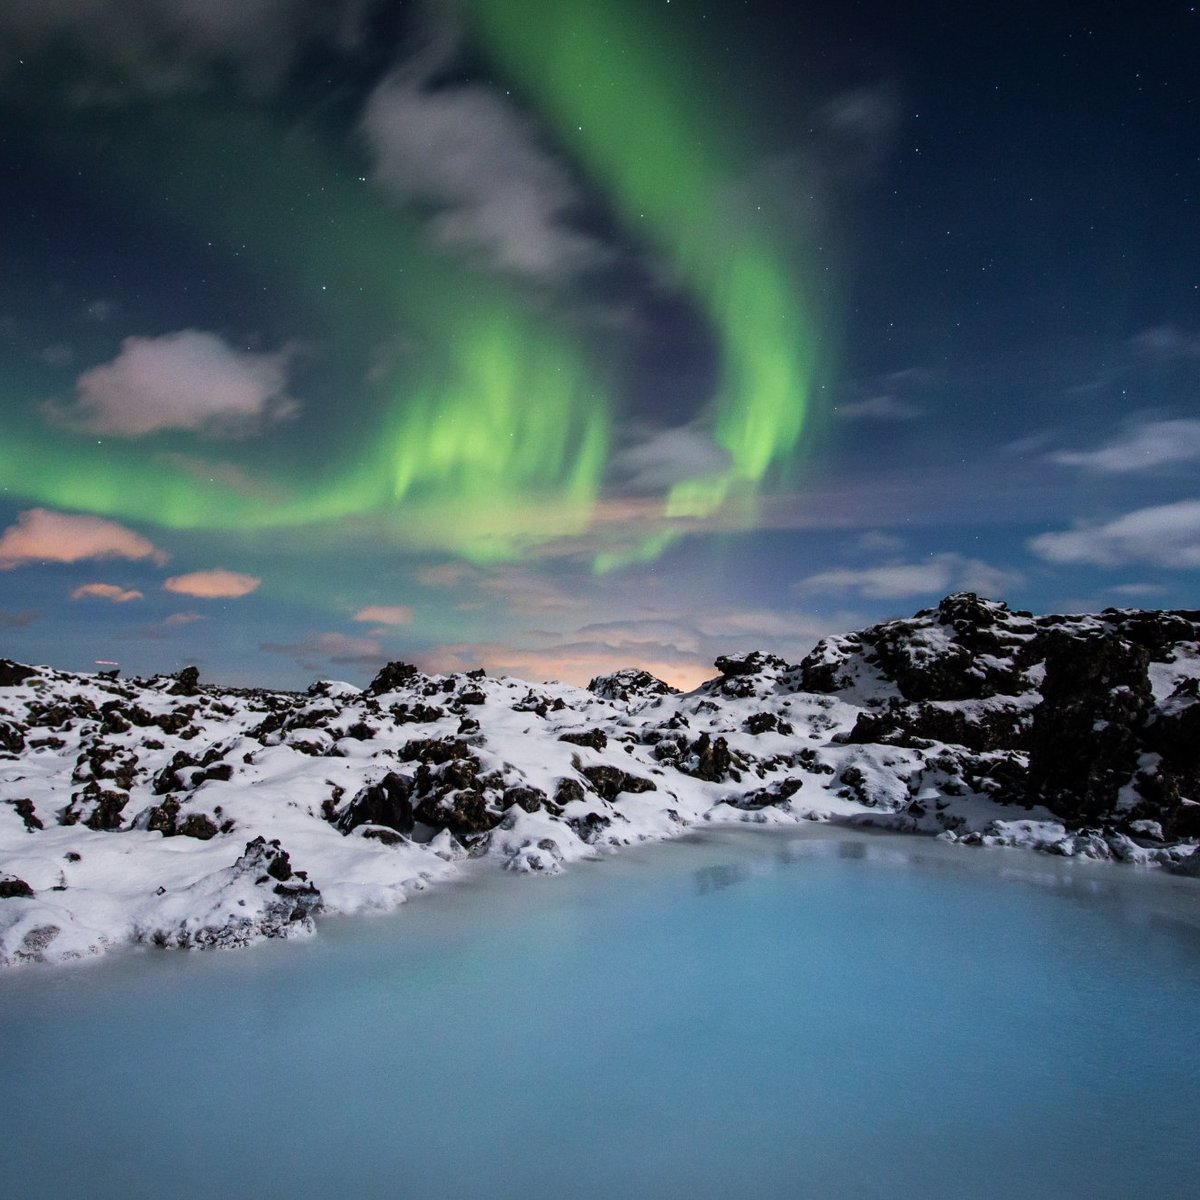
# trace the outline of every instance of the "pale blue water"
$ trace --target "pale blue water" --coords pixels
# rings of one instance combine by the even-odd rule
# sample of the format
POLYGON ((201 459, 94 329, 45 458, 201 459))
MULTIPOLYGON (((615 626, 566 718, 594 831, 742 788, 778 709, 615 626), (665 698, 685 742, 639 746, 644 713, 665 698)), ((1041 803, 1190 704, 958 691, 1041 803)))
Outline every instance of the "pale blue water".
POLYGON ((421 898, 389 917, 326 922, 314 941, 220 954, 132 953, 74 970, 10 972, 0 979, 0 1191, 21 1198, 311 1197, 546 1198, 749 1198, 1196 1197, 1200 1188, 1200 884, 1106 866, 1066 864, 1017 852, 971 851, 906 839, 817 831, 813 835, 732 833, 640 850, 548 880, 500 877, 421 898))

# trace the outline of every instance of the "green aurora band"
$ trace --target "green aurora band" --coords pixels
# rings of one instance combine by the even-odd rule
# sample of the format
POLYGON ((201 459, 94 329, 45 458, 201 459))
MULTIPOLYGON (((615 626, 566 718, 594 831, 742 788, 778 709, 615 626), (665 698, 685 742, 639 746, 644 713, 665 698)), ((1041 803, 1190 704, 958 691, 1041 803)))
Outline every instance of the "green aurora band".
MULTIPOLYGON (((692 517, 712 514, 732 489, 757 486, 772 468, 789 460, 804 426, 814 368, 812 336, 801 287, 783 239, 773 235, 759 209, 740 211, 732 201, 739 183, 755 171, 754 156, 719 126, 712 110, 732 104, 731 96, 704 96, 698 81, 710 77, 698 55, 689 53, 678 34, 683 19, 617 0, 467 0, 487 51, 518 82, 571 151, 608 190, 608 198, 630 229, 639 228, 698 300, 716 332, 721 351, 720 379, 712 413, 714 440, 730 457, 727 472, 678 484, 667 499, 666 517, 692 517)), ((733 123, 740 133, 751 126, 746 119, 733 123)))
MULTIPOLYGON (((135 197, 164 173, 177 180, 178 207, 160 214, 183 224, 191 237, 211 239, 293 297, 311 297, 321 324, 351 337, 364 326, 388 338, 403 330, 406 353, 374 416, 348 412, 344 424, 372 430, 341 458, 319 443, 311 468, 273 466, 255 457, 253 445, 226 444, 221 450, 255 485, 240 489, 178 469, 178 453, 195 447, 177 437, 132 440, 48 432, 37 408, 9 424, 0 443, 0 487, 44 503, 173 528, 255 531, 368 516, 373 535, 385 524, 396 541, 413 547, 450 550, 476 561, 509 560, 539 541, 576 535, 586 530, 607 461, 612 407, 604 364, 511 284, 470 271, 430 249, 420 225, 356 183, 315 145, 288 138, 282 129, 238 111, 187 108, 181 112, 135 118, 142 157, 121 163, 119 182, 135 197), (225 176, 252 180, 251 198, 232 205, 212 164, 221 163, 225 176), (296 196, 321 196, 320 206, 297 209, 296 196)), ((325 420, 316 435, 328 437, 336 426, 325 420)))
MULTIPOLYGON (((273 468, 231 443, 225 456, 254 482, 243 488, 178 470, 178 453, 196 447, 179 436, 133 441, 49 431, 32 403, 0 438, 0 484, 11 496, 179 529, 251 531, 363 517, 404 545, 451 551, 480 562, 518 557, 533 544, 586 533, 601 494, 614 409, 606 357, 510 283, 475 272, 430 248, 420 223, 351 179, 320 147, 244 111, 189 105, 163 116, 161 107, 138 112, 140 155, 115 166, 132 198, 156 194, 148 181, 172 177, 176 199, 160 216, 248 261, 260 275, 308 300, 331 330, 400 329, 409 348, 374 408, 346 423, 366 431, 348 451, 309 446, 307 465, 273 468), (253 182, 234 205, 220 181, 239 177, 253 182), (320 207, 297 209, 300 195, 322 197, 320 207)), ((725 506, 748 512, 761 485, 790 460, 802 432, 813 371, 811 327, 787 241, 754 206, 733 207, 736 186, 754 171, 756 156, 732 135, 740 123, 729 105, 724 133, 695 94, 700 55, 684 53, 669 20, 617 0, 467 0, 479 46, 554 130, 563 149, 600 185, 617 216, 651 246, 710 322, 720 353, 719 380, 709 413, 714 441, 729 455, 726 471, 676 484, 664 502, 661 521, 633 550, 619 546, 597 557, 597 570, 658 556, 678 533, 725 506)))

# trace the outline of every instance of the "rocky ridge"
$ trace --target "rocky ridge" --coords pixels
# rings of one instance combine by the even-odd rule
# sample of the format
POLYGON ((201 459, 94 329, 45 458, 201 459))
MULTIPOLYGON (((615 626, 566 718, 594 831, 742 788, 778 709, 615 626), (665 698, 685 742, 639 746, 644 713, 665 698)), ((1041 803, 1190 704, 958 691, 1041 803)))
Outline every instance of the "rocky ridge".
POLYGON ((319 912, 388 908, 476 857, 513 870, 555 872, 571 860, 637 841, 672 836, 704 822, 830 820, 933 835, 969 845, 1014 846, 1200 872, 1200 612, 1107 611, 1096 615, 1039 617, 963 593, 927 610, 821 643, 798 665, 763 652, 717 659, 718 676, 684 696, 640 670, 594 679, 587 689, 487 678, 482 672, 429 676, 404 663, 388 663, 366 690, 325 680, 298 694, 202 685, 194 668, 146 681, 72 674, 0 659, 0 964, 77 958, 128 942, 208 948, 312 931, 319 912))

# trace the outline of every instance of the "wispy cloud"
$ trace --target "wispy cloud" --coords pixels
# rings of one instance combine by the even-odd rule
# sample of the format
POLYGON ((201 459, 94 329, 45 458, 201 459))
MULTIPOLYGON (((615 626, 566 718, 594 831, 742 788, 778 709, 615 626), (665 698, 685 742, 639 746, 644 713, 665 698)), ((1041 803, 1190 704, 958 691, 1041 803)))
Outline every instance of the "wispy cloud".
POLYGON ((181 627, 207 619, 200 614, 189 612, 180 612, 171 614, 164 619, 162 623, 165 627, 172 628, 181 627))
POLYGON ((419 568, 415 573, 416 580, 422 587, 442 589, 453 589, 476 574, 476 569, 465 564, 454 562, 419 568))
POLYGON ((357 622, 390 626, 411 624, 413 617, 413 612, 408 606, 400 605, 370 605, 359 609, 354 615, 353 619, 357 622))
POLYGON ((35 562, 70 563, 93 559, 120 558, 135 560, 149 559, 161 564, 167 556, 144 537, 114 522, 95 516, 60 513, 39 507, 20 513, 16 523, 0 534, 0 571, 35 562))
POLYGON ((80 586, 71 591, 71 599, 76 600, 91 598, 101 599, 117 604, 121 604, 143 599, 143 593, 135 589, 126 589, 116 585, 100 582, 80 586))
POLYGON ((27 55, 66 39, 85 52, 71 100, 109 103, 140 94, 163 95, 211 88, 233 76, 249 92, 260 95, 279 86, 306 44, 318 45, 324 50, 349 49, 359 40, 370 0, 236 0, 36 0, 6 0, 0 9, 0 70, 7 56, 27 55))
POLYGON ((953 591, 972 591, 990 596, 1001 596, 1021 579, 1018 573, 993 566, 985 562, 952 553, 943 553, 915 562, 893 562, 861 568, 837 568, 809 575, 794 586, 799 592, 852 592, 869 599, 902 599, 921 596, 934 596, 953 591))
POLYGON ((1059 451, 1048 456, 1056 463, 1107 473, 1126 473, 1146 470, 1200 459, 1200 420, 1188 419, 1143 421, 1129 426, 1115 438, 1092 451, 1059 451))
POLYGON ((663 429, 653 429, 635 426, 625 430, 625 443, 613 456, 609 469, 621 492, 636 494, 661 494, 681 481, 721 473, 729 467, 729 454, 714 443, 710 432, 697 425, 686 425, 663 429))
POLYGON ((1116 596, 1136 598, 1141 597, 1152 597, 1165 594, 1167 590, 1164 586, 1146 582, 1133 582, 1111 586, 1108 591, 1116 596))
POLYGON ((826 102, 817 114, 817 124, 829 143, 829 154, 839 174, 855 179, 871 175, 880 165, 893 146, 900 124, 900 103, 895 87, 887 82, 839 92, 826 102))
POLYGON ((22 628, 31 625, 41 615, 35 610, 26 610, 16 613, 0 609, 0 627, 11 628, 22 628))
POLYGON ((1029 541, 1031 551, 1045 561, 1058 564, 1077 564, 1113 567, 1142 563, 1173 569, 1200 569, 1200 500, 1184 500, 1176 503, 1139 509, 1102 524, 1089 525, 1081 524, 1070 530, 1042 534, 1029 541))
POLYGON ((130 337, 123 340, 120 353, 112 362, 91 368, 77 377, 75 401, 66 405, 51 400, 42 407, 47 416, 75 430, 126 437, 136 437, 168 430, 198 431, 213 436, 248 436, 265 425, 295 415, 298 405, 285 395, 288 353, 257 353, 235 349, 214 334, 195 330, 185 330, 155 338, 130 337))
POLYGON ((536 569, 508 565, 486 568, 454 563, 425 568, 417 572, 416 578, 423 586, 445 590, 461 590, 463 594, 491 602, 500 601, 508 612, 528 616, 540 616, 548 613, 578 611, 580 598, 536 569))
POLYGON ((261 585, 262 579, 250 575, 231 571, 223 568, 214 568, 168 578, 163 585, 166 590, 178 594, 208 599, 225 598, 238 598, 254 592, 261 585))
POLYGON ((397 71, 376 89, 366 107, 361 128, 374 158, 373 178, 397 198, 435 205, 432 232, 442 243, 459 248, 491 268, 545 282, 562 282, 606 260, 609 251, 595 238, 571 226, 570 215, 581 199, 565 168, 540 141, 536 127, 505 98, 482 84, 433 87, 430 71, 439 64, 433 54, 397 71))
POLYGON ((883 394, 860 401, 838 404, 834 409, 834 414, 844 420, 858 421, 895 422, 904 422, 916 420, 922 416, 924 412, 922 408, 911 402, 890 394, 883 394))
POLYGON ((319 670, 320 662, 330 662, 341 665, 378 666, 386 659, 386 653, 380 642, 373 638, 357 637, 334 632, 327 632, 312 635, 298 642, 290 643, 265 642, 260 644, 260 649, 292 658, 307 670, 319 670))
POLYGON ((1200 333, 1189 333, 1171 325, 1163 325, 1146 330, 1132 338, 1133 347, 1160 361, 1176 361, 1182 359, 1200 359, 1200 333))

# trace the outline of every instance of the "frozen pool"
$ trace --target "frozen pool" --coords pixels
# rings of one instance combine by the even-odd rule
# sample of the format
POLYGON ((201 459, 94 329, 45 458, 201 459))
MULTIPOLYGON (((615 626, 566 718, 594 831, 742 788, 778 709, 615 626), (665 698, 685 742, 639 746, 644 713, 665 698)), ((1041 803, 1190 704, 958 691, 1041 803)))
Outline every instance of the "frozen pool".
POLYGON ((26 969, 0 975, 0 1177, 9 1196, 36 1197, 333 1197, 722 1199, 760 1197, 1192 1197, 1200 1185, 1200 883, 1103 865, 1066 863, 1015 851, 973 851, 910 839, 819 829, 810 833, 734 831, 633 851, 552 879, 492 877, 423 897, 386 918, 327 921, 315 940, 210 955, 136 951, 70 969, 26 969))

